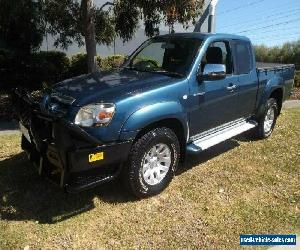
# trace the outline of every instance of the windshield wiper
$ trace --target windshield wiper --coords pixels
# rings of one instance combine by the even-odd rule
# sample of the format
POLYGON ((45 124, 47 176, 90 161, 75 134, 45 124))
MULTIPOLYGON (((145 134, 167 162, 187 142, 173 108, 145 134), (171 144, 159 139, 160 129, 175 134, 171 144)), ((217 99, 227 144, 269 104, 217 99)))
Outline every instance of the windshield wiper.
POLYGON ((184 77, 184 74, 179 73, 177 72, 173 72, 165 70, 148 70, 140 69, 136 67, 128 66, 130 67, 123 67, 130 70, 133 70, 141 72, 155 73, 167 75, 173 77, 180 77, 180 78, 184 77))
POLYGON ((153 72, 151 71, 146 71, 148 70, 141 69, 137 67, 129 66, 125 67, 122 67, 129 70, 131 70, 141 72, 153 72))
POLYGON ((165 70, 155 70, 153 71, 148 71, 150 72, 163 74, 174 77, 180 77, 180 78, 184 77, 184 74, 179 73, 177 72, 173 72, 165 70))
POLYGON ((123 68, 131 70, 136 70, 137 71, 139 70, 135 67, 129 66, 125 66, 127 67, 123 67, 123 68))

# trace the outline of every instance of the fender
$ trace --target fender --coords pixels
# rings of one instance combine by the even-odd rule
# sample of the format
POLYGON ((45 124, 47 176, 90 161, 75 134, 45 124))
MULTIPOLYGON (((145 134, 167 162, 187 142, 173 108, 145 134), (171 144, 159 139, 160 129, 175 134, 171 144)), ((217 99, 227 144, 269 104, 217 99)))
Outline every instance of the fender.
POLYGON ((184 134, 186 135, 188 130, 187 126, 187 118, 186 111, 185 113, 181 104, 175 101, 167 101, 163 102, 152 104, 145 106, 131 114, 128 118, 124 123, 121 130, 120 139, 134 139, 138 132, 149 125, 162 120, 167 119, 173 118, 180 121, 184 129, 184 134))
POLYGON ((265 86, 262 94, 258 100, 257 116, 260 117, 260 115, 262 115, 264 111, 265 104, 275 90, 280 89, 283 91, 283 96, 284 94, 284 86, 283 84, 284 82, 282 78, 277 76, 269 80, 265 86))

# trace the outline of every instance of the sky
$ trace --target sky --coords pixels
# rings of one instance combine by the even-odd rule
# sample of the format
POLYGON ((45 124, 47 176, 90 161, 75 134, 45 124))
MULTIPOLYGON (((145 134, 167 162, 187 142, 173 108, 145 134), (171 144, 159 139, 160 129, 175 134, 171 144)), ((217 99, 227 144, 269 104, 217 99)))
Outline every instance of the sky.
MULTIPOLYGON (((255 45, 262 44, 269 46, 279 46, 286 42, 293 41, 300 39, 300 0, 219 0, 216 11, 216 33, 229 33, 248 36, 255 45)), ((139 29, 132 40, 128 43, 124 44, 121 40, 117 39, 115 50, 117 54, 130 54, 138 46, 147 39, 144 34, 142 21, 139 29)), ((114 53, 113 47, 97 46, 97 53, 104 56, 110 55, 114 53)), ((85 51, 84 47, 79 48, 74 44, 65 52, 70 55, 85 51)), ((194 28, 192 25, 188 30, 184 30, 178 23, 175 27, 175 32, 192 32, 194 28)), ((108 0, 94 0, 95 5, 100 6, 108 0)), ((168 32, 168 27, 161 25, 160 29, 162 34, 168 32)), ((51 45, 54 39, 48 38, 48 45, 49 49, 56 49, 51 45)), ((44 43, 41 50, 46 50, 46 43, 44 43)))
POLYGON ((216 32, 227 33, 231 33, 248 36, 254 44, 265 44, 269 46, 281 45, 285 42, 292 41, 300 39, 300 0, 219 0, 216 13, 216 32))

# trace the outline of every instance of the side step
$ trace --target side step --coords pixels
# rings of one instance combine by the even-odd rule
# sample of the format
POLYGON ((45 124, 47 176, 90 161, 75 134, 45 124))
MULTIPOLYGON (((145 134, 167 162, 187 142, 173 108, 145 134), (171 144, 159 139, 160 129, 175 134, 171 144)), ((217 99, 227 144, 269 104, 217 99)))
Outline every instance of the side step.
POLYGON ((211 147, 227 140, 246 131, 250 130, 257 126, 257 123, 254 121, 249 121, 242 119, 235 121, 224 125, 205 132, 191 138, 192 142, 187 145, 187 152, 192 153, 197 153, 207 149, 211 147))

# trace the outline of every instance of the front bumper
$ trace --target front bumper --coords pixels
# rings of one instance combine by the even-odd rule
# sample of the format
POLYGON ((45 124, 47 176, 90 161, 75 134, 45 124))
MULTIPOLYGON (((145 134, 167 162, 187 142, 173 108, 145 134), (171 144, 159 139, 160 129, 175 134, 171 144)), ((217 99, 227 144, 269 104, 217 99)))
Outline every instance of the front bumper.
POLYGON ((91 136, 78 126, 62 118, 42 111, 37 104, 25 97, 19 94, 16 99, 17 114, 24 130, 22 140, 22 147, 28 154, 31 161, 35 162, 38 166, 40 175, 47 177, 56 182, 62 187, 65 187, 68 192, 78 192, 98 185, 111 180, 118 176, 121 169, 122 163, 126 162, 133 141, 122 141, 110 143, 104 143, 96 138, 91 136))

